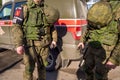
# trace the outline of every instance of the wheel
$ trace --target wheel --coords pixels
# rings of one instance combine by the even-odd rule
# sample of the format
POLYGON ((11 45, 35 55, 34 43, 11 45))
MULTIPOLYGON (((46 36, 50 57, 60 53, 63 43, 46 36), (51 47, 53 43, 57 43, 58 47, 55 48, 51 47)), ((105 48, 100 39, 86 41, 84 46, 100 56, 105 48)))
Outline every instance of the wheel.
POLYGON ((48 58, 47 57, 48 65, 46 67, 46 71, 53 71, 57 69, 59 64, 60 63, 56 63, 56 60, 58 56, 59 52, 57 48, 53 48, 55 49, 50 49, 50 52, 48 58))
POLYGON ((47 67, 46 65, 46 69, 47 71, 51 71, 55 70, 55 64, 56 66, 55 58, 54 58, 52 53, 49 53, 49 55, 47 59, 48 63, 47 67))

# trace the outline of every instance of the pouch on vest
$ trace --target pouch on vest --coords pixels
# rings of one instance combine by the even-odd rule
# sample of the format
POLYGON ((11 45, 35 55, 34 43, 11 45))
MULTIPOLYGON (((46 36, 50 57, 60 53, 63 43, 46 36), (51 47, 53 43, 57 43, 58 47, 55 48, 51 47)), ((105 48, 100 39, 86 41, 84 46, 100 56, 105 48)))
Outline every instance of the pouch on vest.
POLYGON ((45 29, 42 27, 27 27, 26 31, 27 29, 26 34, 26 38, 30 40, 39 40, 43 38, 40 36, 44 36, 46 33, 45 34, 45 29))

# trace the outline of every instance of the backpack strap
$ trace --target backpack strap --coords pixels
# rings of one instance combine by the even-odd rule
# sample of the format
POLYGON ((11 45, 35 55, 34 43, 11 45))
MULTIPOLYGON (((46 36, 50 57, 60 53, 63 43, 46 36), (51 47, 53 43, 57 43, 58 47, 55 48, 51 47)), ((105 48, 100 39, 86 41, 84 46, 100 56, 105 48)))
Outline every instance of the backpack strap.
POLYGON ((44 27, 48 26, 49 25, 47 21, 45 12, 44 11, 44 7, 41 7, 42 17, 43 15, 43 21, 44 27))
POLYGON ((28 19, 29 11, 27 4, 23 5, 22 4, 23 11, 24 21, 23 25, 24 24, 26 23, 28 19))

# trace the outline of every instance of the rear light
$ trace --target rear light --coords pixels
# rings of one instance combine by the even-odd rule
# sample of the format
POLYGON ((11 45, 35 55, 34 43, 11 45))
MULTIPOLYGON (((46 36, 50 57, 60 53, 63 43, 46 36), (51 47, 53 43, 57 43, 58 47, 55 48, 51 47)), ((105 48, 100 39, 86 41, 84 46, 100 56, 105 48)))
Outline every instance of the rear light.
POLYGON ((72 35, 75 40, 79 40, 81 35, 81 27, 79 26, 74 26, 68 27, 67 25, 67 31, 72 33, 72 35))
POLYGON ((79 36, 77 37, 81 36, 81 31, 80 27, 77 27, 76 30, 76 36, 79 36))
POLYGON ((87 21, 86 20, 78 19, 59 19, 57 23, 55 23, 55 26, 63 27, 67 27, 67 32, 71 32, 74 39, 76 40, 80 40, 81 35, 82 33, 81 28, 83 25, 87 25, 87 21))
POLYGON ((75 37, 76 35, 75 39, 78 40, 79 40, 82 32, 81 33, 81 28, 79 27, 76 28, 75 37))

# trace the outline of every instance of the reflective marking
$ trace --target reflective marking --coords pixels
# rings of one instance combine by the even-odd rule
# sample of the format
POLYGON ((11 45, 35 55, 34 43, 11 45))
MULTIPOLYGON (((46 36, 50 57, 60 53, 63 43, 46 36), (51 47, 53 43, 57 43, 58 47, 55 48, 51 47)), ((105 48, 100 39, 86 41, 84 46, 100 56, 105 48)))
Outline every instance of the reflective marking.
POLYGON ((84 19, 59 19, 55 24, 55 26, 63 26, 72 27, 72 26, 76 27, 83 26, 87 25, 87 21, 84 19))
POLYGON ((13 26, 13 24, 12 20, 0 20, 0 26, 13 26))
POLYGON ((82 33, 81 28, 87 25, 87 20, 85 19, 80 19, 76 18, 78 19, 60 19, 53 25, 58 28, 65 27, 66 27, 67 31, 67 32, 71 32, 74 39, 76 40, 80 40, 81 35, 82 33))

